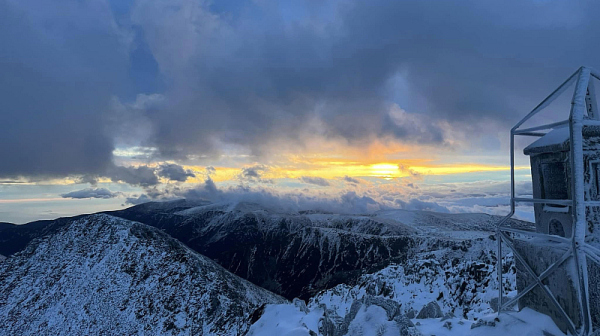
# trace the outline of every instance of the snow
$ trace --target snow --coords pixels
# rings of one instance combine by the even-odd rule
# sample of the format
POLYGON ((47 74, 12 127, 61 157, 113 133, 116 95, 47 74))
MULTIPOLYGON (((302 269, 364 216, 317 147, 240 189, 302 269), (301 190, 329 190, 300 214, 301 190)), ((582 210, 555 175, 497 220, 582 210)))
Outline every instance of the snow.
POLYGON ((62 335, 69 334, 96 335, 111 331, 115 334, 144 335, 153 330, 153 334, 178 335, 203 334, 208 335, 241 335, 250 327, 248 316, 264 303, 283 303, 284 299, 230 273, 211 260, 191 250, 178 241, 157 229, 141 224, 106 215, 91 215, 71 222, 57 232, 29 244, 26 249, 5 260, 0 268, 0 326, 8 326, 0 334, 15 335, 62 335))
POLYGON ((532 143, 523 150, 527 153, 527 152, 535 148, 539 148, 556 145, 562 144, 569 140, 570 136, 569 127, 565 126, 558 127, 549 132, 543 136, 539 139, 532 143))
MULTIPOLYGON (((390 302, 394 302, 400 315, 411 313, 415 316, 427 303, 436 302, 441 308, 445 318, 423 319, 411 319, 412 323, 422 335, 453 336, 464 335, 483 336, 510 335, 543 336, 545 331, 557 336, 563 335, 549 317, 528 309, 513 313, 503 313, 496 322, 497 314, 493 312, 490 301, 497 297, 498 285, 495 275, 495 241, 489 238, 467 242, 464 249, 446 247, 431 251, 425 249, 401 265, 391 265, 375 273, 362 275, 355 285, 342 284, 322 292, 311 298, 305 311, 289 304, 267 306, 265 313, 251 328, 251 335, 310 335, 329 336, 320 329, 326 320, 331 320, 339 330, 347 330, 346 335, 352 336, 413 335, 399 332, 403 325, 389 317, 390 302), (481 326, 470 329, 480 319, 496 326, 481 326), (353 308, 358 301, 360 308, 352 315, 353 308), (382 306, 363 303, 378 301, 382 306)), ((513 254, 506 254, 503 261, 510 271, 503 276, 503 287, 509 298, 516 295, 516 281, 513 254)))
POLYGON ((262 316, 250 329, 248 336, 253 336, 266 335, 270 336, 274 335, 281 336, 310 336, 309 330, 318 330, 318 322, 324 311, 317 309, 313 310, 308 313, 302 311, 296 306, 292 304, 280 304, 278 305, 268 305, 265 310, 262 316))
POLYGON ((523 336, 545 336, 549 334, 556 336, 565 335, 554 323, 549 316, 537 312, 528 308, 525 308, 519 312, 504 313, 499 316, 495 314, 488 315, 480 317, 485 321, 494 322, 495 326, 482 326, 470 329, 476 322, 472 320, 467 320, 455 318, 451 318, 446 320, 440 319, 411 320, 416 324, 418 321, 417 329, 425 336, 504 336, 508 335, 523 336), (444 327, 445 322, 449 322, 451 329, 444 327), (494 320, 498 318, 499 322, 494 320))
POLYGON ((363 306, 358 312, 355 318, 349 326, 348 335, 379 336, 395 336, 400 335, 400 330, 393 321, 388 321, 386 313, 383 308, 376 306, 367 307, 363 306))
MULTIPOLYGON (((527 308, 517 312, 504 313, 499 316, 495 314, 482 315, 478 319, 494 325, 473 327, 478 322, 472 319, 455 318, 415 319, 411 320, 419 332, 424 336, 504 336, 508 335, 529 336, 565 336, 549 317, 527 308)), ((326 336, 319 331, 319 320, 323 313, 322 309, 312 310, 307 313, 303 312, 292 304, 267 305, 263 315, 250 329, 248 336, 311 336, 310 331, 319 336, 326 336)), ((351 336, 395 336, 401 334, 396 323, 387 319, 386 311, 382 308, 377 306, 362 306, 349 326, 346 335, 351 336)))

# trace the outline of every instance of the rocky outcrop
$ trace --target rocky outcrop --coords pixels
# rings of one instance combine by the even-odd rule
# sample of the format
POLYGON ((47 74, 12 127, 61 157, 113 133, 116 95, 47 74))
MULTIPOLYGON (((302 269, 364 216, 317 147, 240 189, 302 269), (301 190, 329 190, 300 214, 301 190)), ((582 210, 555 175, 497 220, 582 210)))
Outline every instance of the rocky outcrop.
POLYGON ((444 316, 440 307, 437 302, 430 302, 424 306, 419 313, 416 318, 418 319, 439 318, 443 317, 444 316))

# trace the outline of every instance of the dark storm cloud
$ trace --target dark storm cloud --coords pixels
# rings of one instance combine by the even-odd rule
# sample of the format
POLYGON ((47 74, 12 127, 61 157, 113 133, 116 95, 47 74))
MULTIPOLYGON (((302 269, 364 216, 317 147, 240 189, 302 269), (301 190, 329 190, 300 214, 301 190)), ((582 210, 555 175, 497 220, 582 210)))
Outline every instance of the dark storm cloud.
POLYGON ((195 177, 195 174, 190 170, 185 170, 182 166, 175 164, 165 164, 161 165, 157 171, 158 176, 166 178, 173 181, 184 182, 190 177, 195 177))
POLYGON ((215 16, 206 10, 198 9, 195 18, 188 18, 187 23, 180 22, 191 5, 183 1, 177 6, 157 8, 150 2, 140 3, 134 11, 134 21, 146 30, 148 42, 166 76, 174 79, 173 91, 168 93, 174 103, 165 110, 176 111, 176 118, 167 113, 154 113, 149 117, 158 128, 151 141, 165 153, 188 152, 195 148, 214 149, 215 140, 249 147, 256 154, 263 154, 283 143, 301 144, 310 131, 313 118, 321 120, 324 126, 316 132, 326 137, 347 139, 353 147, 366 143, 373 136, 394 138, 409 143, 441 144, 445 142, 444 129, 437 121, 447 123, 460 131, 473 132, 476 137, 509 125, 531 108, 581 64, 598 65, 596 54, 600 47, 586 41, 593 39, 599 30, 593 16, 595 3, 548 2, 412 1, 354 1, 336 5, 311 2, 304 5, 308 14, 291 16, 268 4, 231 19, 215 16), (389 116, 390 102, 395 98, 408 113, 402 119, 389 116), (395 92, 397 81, 405 82, 403 92, 395 92), (183 120, 203 120, 197 123, 179 123, 183 120), (186 55, 178 60, 171 55, 186 55))
POLYGON ((319 186, 323 186, 323 187, 331 185, 329 181, 327 179, 320 177, 303 176, 298 179, 302 182, 309 184, 313 184, 319 186))
POLYGON ((105 188, 88 188, 81 190, 73 191, 68 193, 62 194, 61 197, 66 198, 83 199, 90 198, 94 198, 107 199, 116 197, 122 194, 118 192, 113 192, 105 188))
POLYGON ((43 1, 22 2, 16 1, 0 1, 0 100, 0 176, 6 177, 25 176, 64 176, 70 174, 98 173, 106 169, 111 163, 113 146, 112 141, 103 131, 103 113, 108 106, 109 98, 119 90, 119 84, 124 78, 120 75, 127 67, 127 48, 123 44, 121 35, 111 23, 112 15, 107 5, 100 2, 81 3, 73 1, 61 2, 60 6, 43 1))
POLYGON ((163 177, 171 181, 181 182, 185 182, 188 177, 195 177, 192 171, 184 169, 182 166, 175 164, 164 164, 157 167, 153 167, 145 165, 135 166, 112 166, 102 175, 110 178, 114 182, 123 182, 129 184, 147 188, 157 186, 160 182, 158 177, 163 177))
POLYGON ((45 2, 0 1, 0 91, 3 99, 0 108, 0 178, 78 175, 100 176, 148 187, 159 182, 154 171, 114 168, 112 151, 119 140, 129 145, 157 147, 157 157, 184 161, 188 155, 213 155, 232 145, 258 155, 267 155, 276 150, 301 151, 308 138, 342 139, 352 146, 366 146, 375 138, 388 138, 407 143, 446 145, 448 128, 480 135, 506 128, 532 107, 580 65, 599 66, 600 45, 593 43, 600 29, 600 24, 594 17, 600 7, 597 2, 539 1, 397 1, 297 2, 300 11, 290 11, 292 4, 238 2, 234 15, 223 8, 216 14, 203 2, 191 0, 157 1, 147 0, 120 7, 115 15, 104 1, 83 4, 68 0, 60 6, 45 2), (156 102, 148 105, 132 103, 139 92, 138 100, 156 102))
POLYGON ((107 176, 110 177, 113 182, 124 182, 132 185, 136 185, 144 187, 156 186, 159 182, 157 175, 155 173, 156 169, 151 167, 145 166, 133 167, 115 166, 108 171, 107 176))

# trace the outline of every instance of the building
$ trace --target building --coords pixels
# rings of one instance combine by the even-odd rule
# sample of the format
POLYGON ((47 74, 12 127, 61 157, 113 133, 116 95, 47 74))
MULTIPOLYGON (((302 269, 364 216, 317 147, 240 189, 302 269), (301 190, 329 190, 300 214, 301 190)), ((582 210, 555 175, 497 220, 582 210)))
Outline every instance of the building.
MULTIPOLYGON (((551 131, 524 149, 524 154, 530 156, 533 199, 568 200, 573 198, 573 175, 571 171, 570 134, 568 124, 551 131)), ((558 302, 576 325, 581 325, 579 298, 577 294, 577 278, 571 270, 574 266, 568 259, 549 276, 543 282, 555 296, 558 302)), ((600 125, 583 126, 582 132, 583 138, 584 184, 585 201, 600 201, 600 125)), ((573 207, 569 205, 534 203, 536 232, 568 238, 573 238, 573 207)), ((544 242, 534 238, 532 239, 518 239, 514 241, 515 246, 538 275, 563 256, 566 250, 556 242, 544 242)), ((568 330, 567 323, 539 287, 519 300, 519 308, 529 307, 551 316, 564 331, 568 330)), ((598 295, 600 290, 598 278, 599 270, 598 264, 588 261, 588 285, 590 293, 590 310, 592 321, 596 329, 600 328, 600 299, 598 295)), ((587 231, 587 242, 598 246, 598 233, 600 229, 600 207, 589 207, 586 211, 587 231)), ((522 290, 536 281, 523 269, 523 265, 519 265, 517 277, 518 289, 522 290)))
MULTIPOLYGON (((515 257, 517 272, 517 296, 508 299, 499 289, 500 312, 511 310, 518 302, 518 309, 528 307, 550 316, 561 329, 574 335, 590 335, 595 330, 600 330, 600 112, 597 108, 594 84, 600 77, 600 73, 590 68, 581 67, 511 130, 511 213, 500 222, 498 228, 498 255, 503 255, 503 248, 508 247, 515 257), (530 157, 533 192, 532 198, 518 197, 515 193, 514 170, 514 136, 526 136, 539 138, 524 149, 524 154, 530 157), (569 118, 558 122, 522 129, 524 123, 545 108, 570 87, 574 87, 569 118), (505 226, 508 219, 514 215, 516 204, 522 202, 533 203, 535 214, 535 233, 505 226)), ((503 269, 501 261, 498 266, 498 278, 502 281, 503 269)))

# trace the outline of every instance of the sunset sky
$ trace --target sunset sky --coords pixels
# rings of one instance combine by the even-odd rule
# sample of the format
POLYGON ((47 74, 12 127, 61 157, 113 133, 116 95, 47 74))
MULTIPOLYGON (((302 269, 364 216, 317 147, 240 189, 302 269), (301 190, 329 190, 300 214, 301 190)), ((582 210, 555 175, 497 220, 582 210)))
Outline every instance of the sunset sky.
MULTIPOLYGON (((259 202, 287 210, 315 209, 359 214, 386 208, 503 214, 508 210, 508 162, 510 128, 581 65, 600 67, 600 44, 593 42, 600 32, 599 3, 592 1, 311 1, 92 0, 88 1, 0 0, 0 220, 15 223, 121 208, 153 200, 200 198, 217 202, 237 200, 259 202)), ((516 164, 517 193, 531 194, 528 158, 519 155, 516 164)), ((558 101, 554 113, 567 117, 569 101, 558 101)), ((522 206, 516 215, 531 219, 530 208, 522 206)), ((518 151, 528 143, 518 141, 518 151)))

